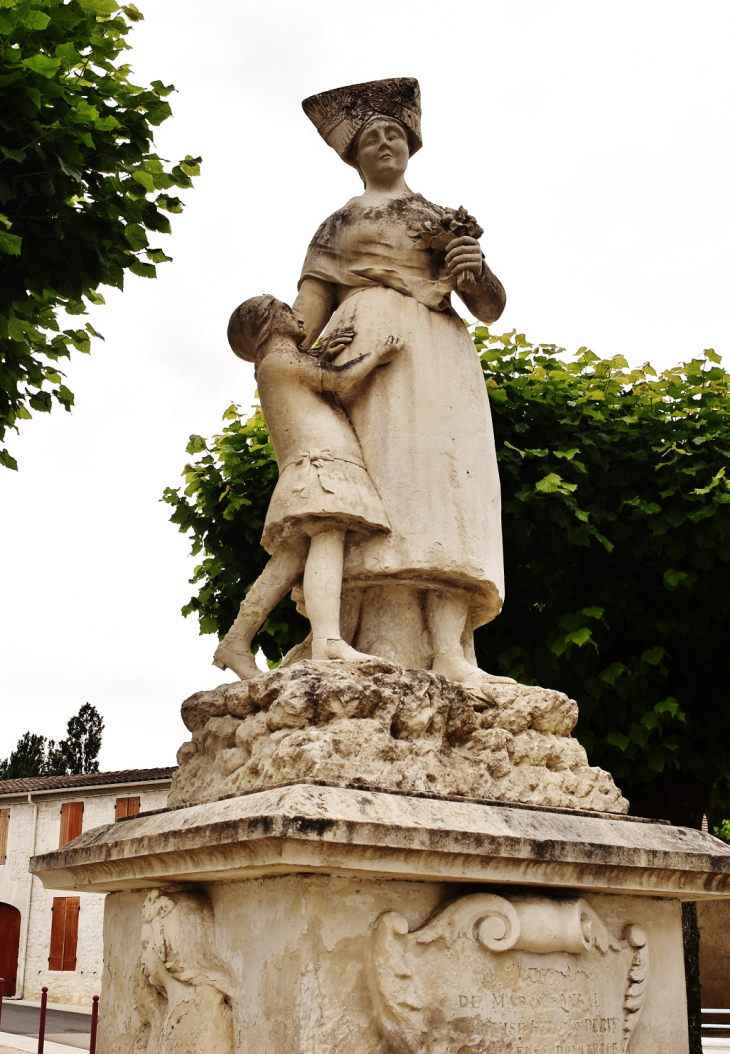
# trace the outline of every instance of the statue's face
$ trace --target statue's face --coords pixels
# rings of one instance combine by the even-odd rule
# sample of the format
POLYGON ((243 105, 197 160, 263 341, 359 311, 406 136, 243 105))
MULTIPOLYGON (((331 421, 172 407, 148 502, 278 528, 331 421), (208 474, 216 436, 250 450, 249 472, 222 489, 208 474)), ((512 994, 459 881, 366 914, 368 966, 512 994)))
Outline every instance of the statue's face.
POLYGON ((158 945, 160 941, 159 923, 143 923, 141 938, 141 963, 142 971, 151 984, 161 992, 165 992, 165 977, 166 971, 158 951, 158 945))
POLYGON ((409 149, 405 130, 399 122, 386 117, 373 120, 360 132, 356 144, 356 156, 358 166, 365 180, 366 184, 372 180, 381 180, 385 177, 391 176, 395 177, 403 175, 406 170, 409 157, 409 149))
POLYGON ((299 344, 303 341, 306 335, 303 322, 294 315, 293 311, 282 309, 277 320, 276 329, 279 334, 291 337, 299 344))

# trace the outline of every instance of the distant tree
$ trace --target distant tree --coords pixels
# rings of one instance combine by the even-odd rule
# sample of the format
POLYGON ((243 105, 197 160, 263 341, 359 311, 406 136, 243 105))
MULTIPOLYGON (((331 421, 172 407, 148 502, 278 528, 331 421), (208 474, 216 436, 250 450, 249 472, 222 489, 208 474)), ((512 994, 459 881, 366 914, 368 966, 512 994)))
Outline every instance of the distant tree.
POLYGON ((77 715, 70 719, 67 726, 67 737, 59 743, 59 751, 63 759, 65 772, 70 774, 94 773, 99 771, 98 758, 102 743, 102 735, 104 724, 102 717, 93 705, 86 703, 81 708, 77 715))
POLYGON ((0 761, 0 779, 7 780, 34 777, 48 774, 49 763, 48 752, 49 741, 42 735, 26 732, 19 740, 15 748, 7 759, 0 761))
MULTIPOLYGON (((577 734, 592 760, 612 772, 637 812, 699 827, 706 812, 713 827, 730 814, 730 508, 730 379, 713 350, 658 375, 649 365, 632 370, 621 355, 602 360, 583 347, 572 361, 557 346, 532 344, 515 332, 496 337, 480 325, 473 333, 491 400, 502 488, 507 598, 502 615, 476 633, 477 654, 484 669, 569 692, 581 706, 577 734)), ((201 632, 223 634, 233 621, 241 598, 268 559, 258 540, 278 471, 261 413, 247 419, 234 405, 226 411, 222 432, 211 439, 190 436, 184 488, 167 488, 163 499, 173 507, 172 521, 192 537, 193 554, 201 554, 192 579, 198 590, 182 611, 198 615, 201 632)), ((287 597, 264 624, 254 643, 274 663, 308 628, 287 597)))
POLYGON ((67 725, 67 737, 58 743, 41 735, 27 732, 22 736, 8 758, 0 762, 0 780, 59 775, 73 775, 99 771, 98 757, 101 747, 104 722, 94 705, 86 703, 81 708, 78 714, 71 718, 67 725))
POLYGON ((100 285, 123 287, 125 272, 155 278, 156 264, 171 259, 159 248, 151 247, 147 235, 170 232, 168 213, 182 212, 182 203, 169 189, 191 187, 191 177, 198 174, 200 158, 189 157, 171 168, 152 151, 153 128, 172 115, 165 97, 175 89, 156 80, 146 89, 129 82, 130 66, 117 62, 129 46, 125 40, 131 25, 143 17, 134 4, 120 5, 113 0, 0 0, 0 350, 0 463, 15 470, 17 462, 1 444, 7 431, 36 412, 50 412, 54 400, 70 411, 74 398, 57 366, 59 359, 70 357, 71 348, 88 353, 91 336, 100 336, 91 326, 62 328, 62 315, 84 315, 87 303, 102 304, 100 285))

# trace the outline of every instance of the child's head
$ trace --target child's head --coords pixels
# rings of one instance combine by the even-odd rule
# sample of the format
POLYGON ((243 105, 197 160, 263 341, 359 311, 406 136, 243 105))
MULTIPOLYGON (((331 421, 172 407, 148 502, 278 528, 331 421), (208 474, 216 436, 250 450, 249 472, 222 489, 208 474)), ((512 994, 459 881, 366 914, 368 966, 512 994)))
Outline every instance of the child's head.
POLYGON ((265 347, 273 336, 289 336, 298 344, 303 338, 305 332, 289 306, 268 293, 245 301, 233 313, 228 324, 228 340, 236 355, 250 362, 258 363, 265 347))

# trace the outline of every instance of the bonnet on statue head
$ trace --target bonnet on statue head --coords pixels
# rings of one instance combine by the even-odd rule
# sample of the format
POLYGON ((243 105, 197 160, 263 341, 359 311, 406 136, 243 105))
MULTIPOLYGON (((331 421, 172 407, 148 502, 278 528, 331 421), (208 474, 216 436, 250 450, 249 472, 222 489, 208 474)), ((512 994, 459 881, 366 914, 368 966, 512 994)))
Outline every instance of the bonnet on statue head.
POLYGON ((411 155, 422 147, 420 120, 421 116, 420 88, 417 80, 413 78, 392 78, 346 86, 323 92, 305 99, 302 104, 305 113, 313 123, 322 137, 338 154, 345 161, 357 168, 356 163, 351 156, 351 149, 358 134, 369 121, 379 116, 393 117, 405 127, 411 155))

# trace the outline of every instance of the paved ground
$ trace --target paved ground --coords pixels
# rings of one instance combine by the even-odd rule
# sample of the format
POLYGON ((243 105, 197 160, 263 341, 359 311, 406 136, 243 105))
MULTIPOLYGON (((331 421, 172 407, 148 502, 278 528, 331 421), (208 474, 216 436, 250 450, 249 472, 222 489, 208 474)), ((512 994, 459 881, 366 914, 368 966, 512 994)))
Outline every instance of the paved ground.
MULTIPOLYGON (((48 1041, 88 1050, 90 1035, 90 1014, 62 1011, 49 1006, 47 1010, 46 1023, 46 1037, 48 1041)), ((0 1031, 16 1035, 34 1037, 38 1035, 40 1010, 35 1007, 14 1004, 4 1000, 0 1025, 0 1031)))
MULTIPOLYGON (((38 1037, 14 1036, 7 1033, 0 1032, 0 1054, 15 1054, 19 1051, 29 1054, 37 1054, 38 1037)), ((44 1054, 79 1054, 79 1048, 65 1044, 57 1043, 47 1039, 44 1044, 44 1054)))

